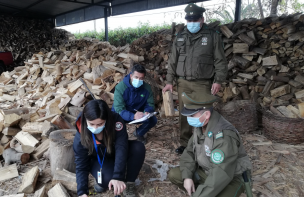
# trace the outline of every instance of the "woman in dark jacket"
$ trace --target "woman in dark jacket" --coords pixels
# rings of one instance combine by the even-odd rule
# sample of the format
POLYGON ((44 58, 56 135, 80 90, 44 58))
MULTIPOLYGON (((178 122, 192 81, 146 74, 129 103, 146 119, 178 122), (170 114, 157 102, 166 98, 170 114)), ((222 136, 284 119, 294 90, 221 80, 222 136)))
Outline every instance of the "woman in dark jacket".
POLYGON ((143 164, 145 156, 145 147, 140 141, 128 141, 128 136, 125 124, 122 118, 116 113, 112 112, 104 101, 100 100, 94 100, 87 103, 76 122, 77 127, 77 131, 74 141, 73 147, 75 154, 77 189, 78 196, 83 197, 88 197, 88 176, 90 172, 93 175, 97 183, 94 187, 97 192, 103 192, 107 188, 111 189, 113 185, 114 194, 118 195, 123 192, 126 197, 135 197, 134 191, 135 187, 135 181, 143 164))

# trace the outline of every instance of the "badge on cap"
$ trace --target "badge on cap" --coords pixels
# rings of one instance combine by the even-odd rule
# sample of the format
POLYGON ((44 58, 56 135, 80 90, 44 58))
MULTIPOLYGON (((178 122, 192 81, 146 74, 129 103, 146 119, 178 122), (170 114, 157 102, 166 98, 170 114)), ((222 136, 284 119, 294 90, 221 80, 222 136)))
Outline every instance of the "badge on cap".
POLYGON ((208 133, 208 137, 211 138, 213 134, 212 131, 209 131, 208 133))
POLYGON ((211 156, 211 161, 216 164, 219 164, 223 162, 224 160, 224 154, 220 149, 216 149, 212 151, 211 156))
POLYGON ((190 15, 193 15, 193 12, 190 12, 190 15))

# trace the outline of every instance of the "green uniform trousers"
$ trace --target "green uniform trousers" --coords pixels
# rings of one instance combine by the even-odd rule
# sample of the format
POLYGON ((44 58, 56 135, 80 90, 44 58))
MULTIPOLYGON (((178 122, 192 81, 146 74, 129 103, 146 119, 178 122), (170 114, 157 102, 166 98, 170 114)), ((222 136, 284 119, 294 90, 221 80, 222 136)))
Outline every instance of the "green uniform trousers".
POLYGON ((192 127, 188 124, 187 119, 187 117, 182 115, 180 113, 184 106, 182 100, 181 96, 184 91, 187 95, 193 92, 207 92, 211 93, 211 81, 209 80, 189 80, 189 81, 182 78, 178 78, 178 87, 177 85, 178 90, 179 110, 179 115, 180 141, 180 145, 186 147, 187 147, 188 142, 192 135, 192 127))
MULTIPOLYGON (((245 190, 244 184, 241 180, 241 176, 239 177, 235 177, 219 194, 215 197, 239 197, 245 190)), ((176 185, 180 188, 186 191, 184 187, 184 182, 182 178, 181 172, 179 167, 177 167, 170 170, 168 177, 171 182, 176 185)), ((204 171, 200 168, 196 171, 196 173, 199 177, 200 180, 194 176, 193 178, 195 186, 196 189, 200 184, 204 184, 205 180, 206 180, 207 176, 204 171)), ((198 194, 196 196, 192 195, 192 197, 202 197, 200 196, 202 195, 198 194)))

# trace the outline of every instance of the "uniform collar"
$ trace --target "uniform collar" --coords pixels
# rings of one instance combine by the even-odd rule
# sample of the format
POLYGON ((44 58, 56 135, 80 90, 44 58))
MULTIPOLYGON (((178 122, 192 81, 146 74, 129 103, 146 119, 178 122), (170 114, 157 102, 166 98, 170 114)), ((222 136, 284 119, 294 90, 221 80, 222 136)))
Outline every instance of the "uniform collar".
POLYGON ((208 123, 207 126, 206 131, 205 129, 204 135, 207 136, 207 134, 209 131, 213 132, 214 127, 217 125, 221 116, 217 111, 213 110, 213 111, 210 118, 208 123))

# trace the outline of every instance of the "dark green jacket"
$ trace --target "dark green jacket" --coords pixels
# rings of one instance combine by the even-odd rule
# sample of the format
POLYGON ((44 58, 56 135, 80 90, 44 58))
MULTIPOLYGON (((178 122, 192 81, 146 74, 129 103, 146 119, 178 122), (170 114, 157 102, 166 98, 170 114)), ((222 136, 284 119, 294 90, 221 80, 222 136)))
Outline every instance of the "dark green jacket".
POLYGON ((187 147, 181 156, 180 167, 183 179, 192 178, 198 166, 203 169, 208 176, 203 185, 199 185, 192 197, 214 197, 219 193, 231 182, 234 177, 241 177, 242 172, 252 169, 252 165, 246 153, 238 133, 234 127, 217 112, 213 111, 212 115, 207 125, 206 131, 203 133, 201 128, 195 128, 194 133, 188 143, 187 147))
POLYGON ((175 77, 183 77, 188 80, 201 79, 212 79, 214 76, 214 82, 219 84, 223 82, 226 78, 228 68, 222 42, 221 35, 213 30, 209 29, 206 25, 204 25, 198 33, 194 34, 190 33, 187 29, 187 27, 180 33, 177 36, 173 44, 169 60, 169 64, 166 78, 168 84, 172 84, 175 77))

